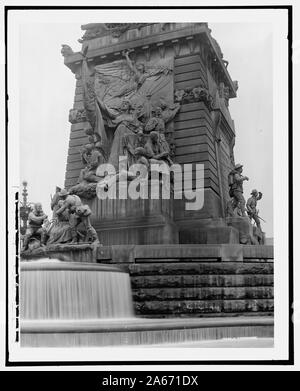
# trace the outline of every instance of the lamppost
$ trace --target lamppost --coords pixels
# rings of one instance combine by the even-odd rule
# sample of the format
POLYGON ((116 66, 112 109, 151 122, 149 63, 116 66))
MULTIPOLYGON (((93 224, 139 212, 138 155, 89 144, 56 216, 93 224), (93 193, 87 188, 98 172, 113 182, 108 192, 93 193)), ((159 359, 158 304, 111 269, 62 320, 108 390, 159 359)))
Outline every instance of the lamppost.
POLYGON ((20 201, 20 209, 19 207, 20 213, 20 218, 21 222, 20 227, 21 238, 25 235, 27 228, 27 226, 28 216, 31 210, 31 205, 32 204, 28 203, 27 196, 28 196, 27 185, 28 183, 25 181, 22 182, 23 188, 22 197, 22 201, 20 201))

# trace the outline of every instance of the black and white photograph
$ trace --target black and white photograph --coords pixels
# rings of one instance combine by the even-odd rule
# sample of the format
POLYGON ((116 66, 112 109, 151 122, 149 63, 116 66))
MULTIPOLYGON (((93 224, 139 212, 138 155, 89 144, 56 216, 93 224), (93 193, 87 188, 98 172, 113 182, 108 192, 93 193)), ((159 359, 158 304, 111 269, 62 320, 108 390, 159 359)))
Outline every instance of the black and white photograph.
POLYGON ((6 97, 7 217, 6 292, 6 363, 10 365, 109 365, 186 365, 249 363, 270 365, 293 364, 295 318, 297 301, 293 302, 292 175, 292 92, 291 87, 292 7, 201 7, 127 7, 122 7, 12 7, 5 10, 6 32, 6 97))

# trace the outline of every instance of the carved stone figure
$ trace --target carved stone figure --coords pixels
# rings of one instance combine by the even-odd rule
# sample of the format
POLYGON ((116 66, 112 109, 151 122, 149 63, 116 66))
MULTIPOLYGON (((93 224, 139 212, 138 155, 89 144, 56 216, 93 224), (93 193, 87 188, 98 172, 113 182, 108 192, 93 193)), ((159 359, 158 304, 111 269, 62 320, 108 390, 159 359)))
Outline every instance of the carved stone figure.
POLYGON ((173 64, 170 59, 162 59, 155 63, 136 63, 130 59, 128 50, 123 53, 125 58, 108 63, 97 65, 93 68, 88 63, 87 58, 83 56, 81 71, 82 77, 84 106, 88 122, 90 123, 94 133, 99 134, 101 137, 103 148, 110 160, 115 156, 117 157, 112 164, 118 169, 118 155, 116 155, 114 150, 116 146, 121 145, 115 137, 119 133, 118 126, 120 122, 125 122, 124 115, 126 114, 128 118, 127 123, 133 123, 138 121, 142 124, 146 122, 151 116, 153 102, 158 100, 157 94, 171 94, 172 88, 172 76, 173 64), (124 110, 124 100, 130 101, 130 107, 124 110))
POLYGON ((148 139, 143 149, 139 149, 139 153, 148 159, 149 163, 159 163, 164 162, 170 165, 172 165, 172 161, 170 157, 170 152, 165 149, 163 144, 160 141, 160 136, 159 132, 155 131, 151 131, 149 135, 148 139))
POLYGON ((161 106, 155 108, 153 117, 149 119, 145 126, 145 132, 157 131, 159 138, 158 143, 160 144, 164 151, 168 153, 168 159, 170 164, 172 164, 170 156, 171 154, 170 146, 165 136, 166 128, 166 124, 172 120, 180 109, 180 104, 176 104, 171 110, 165 102, 161 102, 161 106))
POLYGON ((160 101, 159 107, 161 108, 161 116, 166 124, 173 120, 179 111, 181 107, 180 103, 178 102, 171 106, 168 105, 165 100, 161 98, 160 101))
POLYGON ((62 244, 70 242, 72 239, 71 231, 69 223, 69 211, 65 210, 62 214, 57 215, 56 211, 63 206, 63 200, 61 199, 59 194, 61 190, 58 186, 54 195, 51 200, 51 209, 53 210, 53 214, 51 223, 46 231, 47 231, 47 235, 48 239, 47 241, 47 245, 62 243, 62 244))
POLYGON ((213 98, 206 87, 202 85, 192 88, 187 88, 183 90, 175 90, 174 94, 174 98, 175 102, 179 102, 183 104, 186 103, 200 102, 204 102, 210 111, 213 110, 214 105, 214 101, 213 98))
POLYGON ((228 176, 229 194, 232 199, 233 197, 232 203, 232 207, 233 211, 238 207, 240 208, 242 217, 245 217, 245 203, 246 203, 245 199, 243 195, 243 183, 246 179, 248 182, 249 178, 246 176, 242 176, 243 169, 243 165, 239 164, 237 164, 234 169, 230 172, 228 176))
POLYGON ((64 44, 60 45, 62 46, 61 53, 64 56, 62 57, 67 57, 73 54, 74 53, 72 49, 69 45, 64 44))
POLYGON ((235 80, 234 79, 233 84, 236 92, 238 90, 239 86, 238 82, 239 81, 235 80))
POLYGON ((116 128, 114 134, 109 157, 107 162, 114 166, 117 173, 119 168, 119 156, 127 156, 128 167, 135 162, 132 151, 135 147, 137 136, 137 134, 142 132, 142 124, 132 112, 132 107, 129 101, 124 99, 118 111, 108 108, 103 101, 99 101, 100 108, 106 117, 116 128))
POLYGON ((230 106, 229 105, 229 101, 230 95, 229 87, 226 86, 224 89, 224 99, 226 107, 230 106))
POLYGON ((165 122, 163 118, 162 117, 162 111, 160 107, 156 107, 153 112, 153 115, 147 122, 144 129, 145 133, 149 133, 152 131, 156 131, 162 134, 166 133, 165 132, 165 122))
POLYGON ((134 64, 131 60, 129 56, 129 51, 125 51, 121 54, 123 54, 126 60, 127 64, 129 68, 133 73, 134 77, 134 81, 133 88, 139 89, 145 81, 150 75, 150 74, 146 72, 145 64, 143 63, 134 64))
POLYGON ((85 144, 81 150, 81 155, 82 161, 85 166, 85 168, 81 170, 78 181, 78 183, 88 182, 89 183, 94 183, 98 182, 101 178, 96 175, 97 168, 100 164, 104 163, 104 158, 102 153, 100 152, 101 148, 101 141, 94 144, 85 144))
POLYGON ((251 197, 247 200, 247 204, 246 205, 248 215, 251 221, 253 219, 258 229, 261 230, 260 218, 259 218, 258 214, 257 205, 257 201, 261 199, 262 197, 262 193, 257 191, 255 188, 251 193, 251 197))
POLYGON ((67 211, 69 215, 69 223, 71 231, 72 241, 71 243, 74 244, 78 243, 78 231, 77 227, 82 222, 86 232, 87 237, 90 237, 93 243, 99 243, 98 237, 97 233, 90 223, 90 217, 91 213, 90 209, 88 205, 83 205, 81 199, 76 195, 71 195, 67 190, 63 189, 59 194, 62 201, 62 206, 56 210, 57 217, 61 215, 67 211))
POLYGON ((174 94, 174 98, 175 102, 182 102, 183 100, 184 95, 186 94, 185 90, 175 90, 174 94))
POLYGON ((225 106, 227 107, 229 106, 229 102, 230 94, 229 87, 225 86, 225 85, 222 81, 219 86, 219 94, 220 98, 224 100, 225 106))
POLYGON ((69 122, 73 124, 81 122, 85 122, 87 119, 86 112, 83 108, 82 110, 76 109, 71 109, 69 112, 69 122))
POLYGON ((33 207, 33 210, 29 213, 28 218, 28 224, 25 236, 24 237, 23 247, 22 251, 27 250, 29 242, 31 238, 39 239, 41 244, 41 245, 45 245, 46 235, 45 229, 43 227, 44 222, 46 221, 48 217, 47 216, 43 211, 41 203, 35 203, 33 207))

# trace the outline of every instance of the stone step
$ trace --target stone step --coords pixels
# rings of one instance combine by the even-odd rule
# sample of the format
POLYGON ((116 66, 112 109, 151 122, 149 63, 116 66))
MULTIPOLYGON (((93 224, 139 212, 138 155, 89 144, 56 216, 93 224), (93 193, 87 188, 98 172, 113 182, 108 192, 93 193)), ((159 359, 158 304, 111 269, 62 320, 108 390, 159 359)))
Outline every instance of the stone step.
POLYGON ((273 299, 273 288, 261 286, 259 287, 207 287, 201 288, 197 287, 187 288, 189 287, 168 288, 164 287, 160 288, 133 289, 133 300, 137 302, 154 301, 177 300, 226 300, 249 299, 273 299))
POLYGON ((184 286, 185 287, 229 287, 268 286, 273 286, 273 275, 269 274, 253 275, 254 274, 234 275, 185 275, 141 276, 131 277, 131 284, 133 289, 141 288, 174 287, 184 286))
POLYGON ((233 313, 258 312, 270 312, 274 310, 274 303, 272 299, 246 299, 242 300, 238 299, 239 300, 201 300, 159 301, 146 301, 142 303, 134 302, 136 313, 140 315, 150 315, 154 314, 159 315, 193 314, 195 315, 199 313, 224 313, 222 314, 233 313))
POLYGON ((193 259, 193 262, 189 262, 171 263, 162 263, 140 264, 133 264, 129 265, 129 272, 131 276, 158 275, 179 275, 183 274, 188 275, 229 275, 235 274, 238 275, 251 274, 255 275, 260 274, 273 274, 273 263, 247 263, 225 262, 214 261, 206 262, 203 260, 197 264, 197 259, 193 259))
MULTIPOLYGON (((210 319, 213 318, 224 318, 224 315, 221 313, 200 313, 198 312, 196 316, 192 313, 187 313, 179 314, 181 313, 171 314, 155 314, 153 313, 149 315, 145 314, 136 314, 137 318, 141 318, 146 319, 144 318, 157 319, 188 318, 190 321, 196 318, 199 319, 200 318, 210 319)), ((252 317, 268 317, 272 318, 274 315, 273 311, 258 311, 254 312, 245 312, 241 313, 235 312, 226 313, 226 317, 236 319, 238 319, 243 316, 252 317)))

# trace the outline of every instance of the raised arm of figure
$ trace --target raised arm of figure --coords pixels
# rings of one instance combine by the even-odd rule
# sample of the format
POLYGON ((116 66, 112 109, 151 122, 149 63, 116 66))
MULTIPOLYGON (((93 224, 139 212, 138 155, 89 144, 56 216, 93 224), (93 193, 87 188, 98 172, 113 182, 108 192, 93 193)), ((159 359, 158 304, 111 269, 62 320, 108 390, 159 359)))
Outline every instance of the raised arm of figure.
POLYGON ((263 195, 262 192, 258 192, 258 195, 257 200, 260 200, 261 199, 263 195))
POLYGON ((131 71, 135 73, 136 74, 138 74, 138 72, 136 68, 132 62, 129 56, 129 52, 128 50, 124 50, 122 53, 126 60, 127 64, 131 71))

